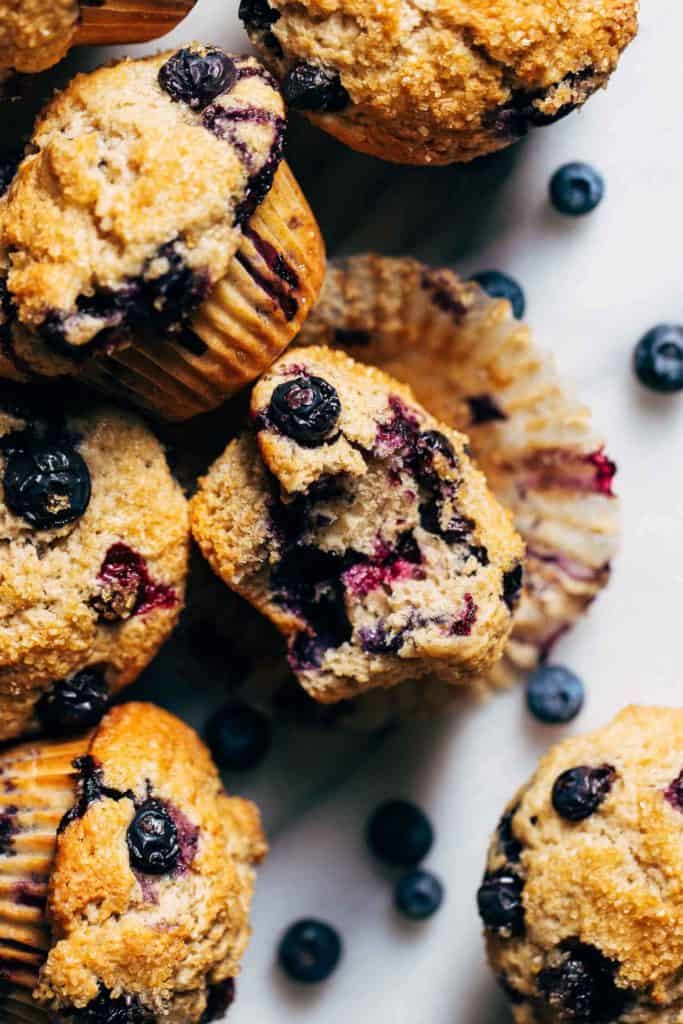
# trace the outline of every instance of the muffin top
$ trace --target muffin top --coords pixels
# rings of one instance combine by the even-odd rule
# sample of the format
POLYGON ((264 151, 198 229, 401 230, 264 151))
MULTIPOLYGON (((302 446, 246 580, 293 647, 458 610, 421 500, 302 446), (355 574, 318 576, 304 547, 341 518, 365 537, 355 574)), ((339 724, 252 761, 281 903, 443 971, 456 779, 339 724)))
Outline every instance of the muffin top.
POLYGON ((174 625, 183 603, 189 536, 185 498, 170 473, 160 444, 135 416, 106 407, 63 412, 32 392, 30 398, 5 391, 0 404, 0 478, 4 489, 0 503, 0 610, 0 739, 6 740, 38 725, 51 734, 91 726, 103 712, 109 694, 134 679, 143 670, 174 625))
POLYGON ((519 0, 436 0, 432 3, 407 4, 401 0, 301 0, 243 0, 239 11, 264 60, 282 77, 285 99, 292 106, 307 112, 323 127, 355 147, 398 162, 443 163, 471 158, 514 141, 532 125, 549 123, 584 101, 614 70, 620 53, 635 34, 637 25, 637 0, 578 0, 544 0, 534 4, 519 0))
POLYGON ((214 283, 223 276, 239 244, 241 225, 268 192, 283 150, 283 104, 275 82, 253 58, 232 58, 219 50, 193 44, 182 50, 119 63, 75 78, 42 112, 17 173, 0 203, 0 240, 5 268, 6 314, 28 331, 39 334, 55 351, 76 355, 95 340, 109 344, 132 326, 178 331, 214 283))
POLYGON ((491 961, 511 997, 515 1019, 522 1024, 571 1021, 604 1022, 620 1020, 651 1021, 677 1020, 680 1012, 683 945, 683 713, 680 709, 628 707, 611 724, 590 734, 571 738, 551 749, 528 784, 510 805, 493 840, 479 904, 487 929, 491 961))
POLYGON ((120 1019, 143 1023, 196 1024, 211 1005, 220 1003, 220 989, 228 997, 249 936, 248 913, 253 884, 252 864, 261 859, 266 849, 256 808, 249 802, 227 796, 207 750, 193 731, 172 715, 149 704, 127 704, 110 710, 89 740, 86 753, 77 761, 80 777, 78 798, 60 826, 48 900, 48 916, 52 932, 51 945, 34 998, 66 1021, 120 1019))
POLYGON ((68 49, 76 27, 79 11, 78 0, 0 0, 0 68, 13 69, 20 72, 33 73, 46 69, 62 58, 68 49))

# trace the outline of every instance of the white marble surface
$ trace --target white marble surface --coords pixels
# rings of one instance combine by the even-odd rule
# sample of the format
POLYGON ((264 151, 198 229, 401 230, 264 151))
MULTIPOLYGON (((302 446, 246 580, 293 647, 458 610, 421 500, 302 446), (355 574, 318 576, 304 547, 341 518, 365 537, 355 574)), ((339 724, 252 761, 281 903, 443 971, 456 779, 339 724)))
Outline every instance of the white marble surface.
MULTIPOLYGON (((296 127, 290 156, 319 213, 332 254, 373 248, 454 263, 466 272, 491 266, 509 270, 525 284, 529 320, 588 402, 619 466, 618 487, 624 506, 624 544, 610 587, 578 629, 561 643, 556 655, 585 677, 588 704, 573 728, 584 730, 604 722, 628 701, 675 703, 680 699, 681 594, 683 581, 683 483, 679 450, 683 433, 683 399, 648 396, 632 381, 631 348, 645 329, 658 321, 683 319, 681 291, 681 100, 680 39, 683 34, 683 8, 669 0, 644 0, 641 34, 607 92, 561 124, 538 133, 514 151, 470 167, 431 171, 393 168, 350 154, 308 128, 296 127), (606 174, 607 198, 595 214, 577 223, 552 213, 546 199, 548 178, 558 165, 572 159, 588 159, 606 174)), ((466 705, 438 721, 407 727, 383 740, 280 728, 272 756, 252 777, 228 779, 231 788, 259 798, 271 836, 272 852, 260 876, 254 911, 254 933, 230 1024, 346 1024, 353 1019, 388 1024, 500 1024, 508 1017, 485 966, 474 899, 489 834, 505 801, 530 771, 540 753, 563 732, 534 725, 525 713, 521 692, 510 692, 482 707, 466 705), (389 879, 366 855, 361 836, 367 814, 379 800, 397 796, 413 797, 430 811, 439 837, 427 864, 442 875, 448 888, 445 906, 437 917, 421 927, 400 922, 392 912, 389 879), (323 986, 307 991, 285 982, 273 964, 277 937, 289 922, 305 914, 330 919, 344 935, 345 955, 337 974, 323 986)), ((246 43, 236 17, 237 0, 200 0, 197 9, 169 40, 199 38, 242 50, 246 43)), ((222 699, 222 682, 217 680, 206 694, 170 693, 167 658, 138 692, 157 694, 201 725, 208 706, 222 699)), ((102 59, 92 51, 69 60, 66 70, 102 59)))

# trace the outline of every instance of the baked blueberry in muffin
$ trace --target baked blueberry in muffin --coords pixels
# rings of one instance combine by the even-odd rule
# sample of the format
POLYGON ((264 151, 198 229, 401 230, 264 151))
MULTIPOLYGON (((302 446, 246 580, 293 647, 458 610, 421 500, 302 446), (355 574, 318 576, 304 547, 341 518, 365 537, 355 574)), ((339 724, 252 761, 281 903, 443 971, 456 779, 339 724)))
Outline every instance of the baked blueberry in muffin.
POLYGON ((10 823, 0 850, 0 868, 4 882, 0 937, 4 988, 0 995, 3 1021, 55 1021, 74 1024, 199 1024, 214 1019, 227 1008, 235 994, 235 980, 249 935, 248 917, 256 864, 267 851, 255 806, 244 800, 228 797, 207 751, 194 732, 170 714, 149 704, 125 704, 110 711, 94 731, 73 740, 9 747, 0 757, 2 819, 10 823))
POLYGON ((39 392, 17 390, 0 393, 0 581, 0 740, 5 740, 37 728, 53 736, 78 733, 96 724, 114 693, 137 677, 172 630, 183 603, 189 540, 186 502, 168 468, 162 447, 135 416, 106 407, 58 406, 39 392))
POLYGON ((590 734, 569 739, 553 748, 512 804, 493 838, 478 901, 492 966, 509 997, 513 1017, 518 1024, 607 1024, 675 1021, 679 1018, 683 904, 679 882, 682 866, 680 779, 683 765, 683 715, 679 710, 630 706, 610 724, 590 734))
POLYGON ((637 0, 609 0, 600 4, 569 5, 562 0, 545 0, 532 4, 516 0, 494 3, 489 0, 443 0, 409 9, 396 0, 370 5, 359 0, 333 0, 323 5, 313 0, 242 0, 238 12, 263 61, 278 75, 288 105, 306 114, 313 122, 352 147, 384 159, 415 164, 443 164, 471 159, 514 143, 535 127, 552 124, 582 105, 595 91, 606 85, 623 51, 637 31, 637 0))
POLYGON ((251 404, 252 431, 232 443, 212 467, 192 505, 193 531, 206 557, 221 577, 269 617, 287 637, 290 665, 305 688, 321 702, 333 702, 366 690, 433 673, 452 683, 496 661, 508 635, 514 598, 505 584, 511 574, 517 577, 523 552, 521 542, 467 455, 466 438, 429 417, 405 386, 339 352, 315 347, 282 358, 254 387, 251 404))

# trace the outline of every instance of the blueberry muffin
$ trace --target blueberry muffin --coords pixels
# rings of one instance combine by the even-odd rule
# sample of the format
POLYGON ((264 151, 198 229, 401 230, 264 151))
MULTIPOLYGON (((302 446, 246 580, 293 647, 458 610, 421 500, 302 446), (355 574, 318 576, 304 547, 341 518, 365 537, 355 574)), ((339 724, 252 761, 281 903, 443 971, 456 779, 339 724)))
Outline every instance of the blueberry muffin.
POLYGON ((468 456, 467 438, 436 421, 419 406, 410 390, 378 371, 322 346, 282 357, 254 387, 251 403, 252 430, 231 444, 205 477, 190 509, 195 538, 217 574, 275 622, 288 641, 290 664, 306 691, 325 704, 369 690, 434 673, 450 683, 489 667, 502 653, 521 583, 522 544, 468 456))
POLYGON ((108 408, 51 408, 47 402, 6 393, 0 395, 0 526, 3 541, 0 556, 0 741, 39 729, 54 735, 81 730, 97 723, 111 695, 137 677, 172 630, 183 603, 189 544, 187 505, 180 488, 172 478, 161 445, 134 416, 108 408))
POLYGON ((4 882, 0 899, 0 955, 3 961, 0 1000, 3 1021, 58 1021, 70 1024, 100 1022, 140 1024, 196 1024, 219 1018, 233 998, 235 980, 249 935, 248 915, 254 880, 253 866, 266 852, 256 807, 244 800, 228 797, 207 751, 194 732, 169 713, 148 704, 126 704, 111 710, 92 733, 78 739, 10 747, 0 757, 2 779, 0 865, 4 882))
POLYGON ((673 1024, 681 1019, 683 947, 683 898, 680 879, 683 875, 683 712, 677 709, 629 707, 604 729, 560 743, 542 760, 536 774, 509 805, 494 836, 477 904, 485 926, 491 964, 509 996, 514 1020, 520 1024, 606 1023, 673 1024))
MULTIPOLYGON (((574 399, 547 353, 537 346, 527 326, 515 319, 508 301, 490 299, 476 283, 462 281, 450 270, 432 268, 412 260, 365 255, 330 264, 318 305, 298 338, 297 344, 332 344, 410 384, 420 402, 438 419, 469 436, 472 453, 498 500, 513 513, 515 526, 526 544, 524 580, 504 658, 478 682, 486 689, 510 683, 548 657, 557 641, 584 615, 610 578, 610 565, 618 549, 619 503, 613 491, 615 468, 591 424, 590 411, 574 399)), ((386 707, 387 714, 421 703, 424 687, 403 688, 399 708, 386 707)))
POLYGON ((3 342, 0 372, 11 377, 75 375, 173 420, 211 408, 265 369, 296 334, 319 288, 323 266, 322 246, 315 221, 282 158, 285 122, 282 99, 274 79, 251 57, 230 57, 221 50, 194 44, 180 51, 119 63, 75 78, 41 113, 24 156, 0 201, 3 342))
POLYGON ((397 0, 371 5, 358 0, 305 0, 301 4, 282 0, 240 0, 240 15, 263 61, 279 76, 288 106, 304 112, 310 120, 355 149, 392 161, 415 164, 443 164, 468 160, 502 148, 524 136, 531 127, 551 124, 583 104, 592 93, 606 84, 622 52, 637 32, 637 0, 570 3, 566 0, 544 0, 533 4, 519 0, 465 0, 444 0, 408 9, 397 0))

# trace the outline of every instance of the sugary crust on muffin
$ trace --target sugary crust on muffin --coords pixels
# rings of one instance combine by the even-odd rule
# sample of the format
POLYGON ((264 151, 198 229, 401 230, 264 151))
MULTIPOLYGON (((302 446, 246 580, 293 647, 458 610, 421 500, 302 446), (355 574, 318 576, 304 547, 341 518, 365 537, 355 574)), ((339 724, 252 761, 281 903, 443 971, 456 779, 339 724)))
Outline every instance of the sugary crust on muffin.
POLYGON ((329 263, 320 299, 295 343, 339 345, 356 358, 377 365, 400 380, 409 381, 419 400, 436 418, 469 435, 473 455, 499 501, 513 512, 515 524, 527 545, 523 587, 505 657, 481 683, 487 688, 509 682, 547 656, 554 642, 583 615, 610 578, 610 563, 618 547, 619 505, 611 487, 615 467, 603 452, 603 442, 592 427, 590 409, 576 401, 551 359, 537 344, 528 327, 514 319, 509 303, 487 297, 476 283, 463 281, 450 270, 432 268, 411 259, 394 259, 368 254, 329 263))
POLYGON ((308 495, 314 503, 310 522, 294 503, 292 514, 302 532, 304 546, 331 558, 358 557, 370 576, 359 581, 354 570, 344 580, 344 601, 354 637, 327 650, 319 669, 299 665, 295 670, 303 686, 320 701, 333 702, 376 686, 388 686, 432 672, 452 682, 497 660, 509 632, 510 612, 502 598, 504 575, 514 570, 522 555, 522 546, 506 514, 488 492, 483 476, 470 464, 464 436, 444 427, 418 406, 410 390, 374 368, 359 365, 342 353, 316 347, 284 357, 257 384, 251 397, 256 436, 236 440, 214 464, 190 506, 194 536, 217 573, 272 620, 294 646, 308 628, 305 617, 277 596, 274 580, 290 552, 295 579, 299 557, 304 572, 305 558, 279 536, 278 514, 287 514, 287 505, 308 495), (403 416, 416 432, 438 431, 454 452, 453 465, 438 452, 434 457, 441 485, 452 494, 453 512, 468 523, 468 544, 449 543, 422 525, 422 504, 412 477, 397 483, 401 473, 381 438, 403 416), (275 388, 301 374, 324 379, 338 392, 341 408, 335 438, 317 447, 305 447, 267 424, 269 404, 275 388), (366 653, 358 642, 365 632, 378 628, 411 633, 400 653, 366 653), (395 558, 396 544, 409 535, 420 554, 410 567, 398 556, 398 568, 382 586, 375 586, 376 569, 395 558), (442 615, 461 609, 474 612, 472 622, 447 628, 442 615), (315 492, 316 485, 342 480, 341 493, 326 497, 315 492), (486 549, 482 564, 475 554, 486 549))
POLYGON ((433 3, 404 0, 302 0, 268 0, 275 18, 265 31, 255 26, 249 32, 265 62, 281 75, 302 61, 337 72, 352 102, 339 112, 308 114, 314 122, 357 149, 399 162, 436 164, 469 159, 500 148, 517 139, 532 123, 545 124, 584 102, 593 91, 605 85, 621 53, 637 32, 637 0, 579 0, 546 0, 534 4, 519 0, 437 0, 433 3))
POLYGON ((79 13, 78 0, 1 0, 0 5, 0 68, 13 69, 20 72, 33 73, 41 71, 58 62, 67 52, 75 31, 79 13))
POLYGON ((85 1007, 104 987, 114 998, 128 994, 165 1024, 197 1024, 206 1008, 208 987, 237 975, 249 934, 248 913, 254 879, 253 865, 267 852, 256 808, 247 801, 227 796, 207 750, 193 731, 173 716, 153 705, 129 704, 111 710, 91 738, 88 754, 101 773, 101 784, 123 795, 117 798, 104 794, 65 827, 59 836, 50 886, 48 913, 53 941, 34 998, 69 1022, 73 1009, 85 1007), (132 870, 125 835, 139 805, 152 797, 162 803, 185 830, 191 853, 182 855, 188 862, 168 876, 143 876, 132 870))
MULTIPOLYGON (((672 1024, 680 1018, 683 995, 681 976, 683 954, 683 804, 675 802, 683 793, 680 778, 683 765, 683 712, 676 708, 628 707, 609 725, 590 734, 568 739, 552 749, 541 762, 533 778, 508 808, 510 829, 522 852, 514 870, 523 881, 525 935, 511 938, 488 935, 488 949, 493 968, 517 996, 512 1008, 517 1024, 538 1024, 575 1019, 551 1008, 538 991, 538 973, 558 960, 558 949, 576 941, 596 949, 613 965, 615 985, 628 992, 624 1021, 672 1024), (550 800, 557 776, 572 767, 610 765, 616 772, 609 792, 597 810, 583 821, 570 823, 556 812, 550 800)), ((497 834, 491 845, 488 864, 489 874, 510 867, 497 834)))
MULTIPOLYGON (((281 145, 282 100, 274 83, 253 58, 234 58, 237 74, 233 85, 211 103, 212 118, 221 120, 224 111, 255 111, 254 118, 215 132, 205 123, 208 108, 194 111, 186 102, 174 101, 158 82, 159 70, 173 55, 172 51, 148 58, 124 61, 75 78, 45 109, 35 128, 27 153, 0 205, 0 239, 7 259, 7 287, 15 305, 18 322, 35 333, 49 316, 61 318, 66 345, 85 345, 102 326, 77 306, 79 298, 97 300, 98 290, 119 295, 140 280, 153 281, 170 270, 168 246, 184 268, 196 275, 195 284, 207 289, 223 276, 239 244, 240 228, 235 222, 254 175, 270 160, 274 143, 281 145)), ((192 43, 193 52, 206 53, 206 49, 192 43)))
MULTIPOLYGON (((0 534, 4 542, 0 554, 0 737, 7 740, 34 726, 34 707, 39 697, 55 683, 88 666, 102 666, 112 693, 136 679, 174 627, 183 603, 189 544, 187 504, 178 484, 172 479, 161 445, 136 417, 110 408, 68 414, 65 422, 90 473, 92 492, 88 507, 79 519, 58 529, 38 529, 0 503, 0 534), (118 622, 100 621, 92 600, 98 589, 98 576, 108 550, 120 543, 144 559, 151 581, 169 589, 167 602, 118 622)), ((0 437, 24 428, 27 421, 5 412, 0 413, 0 437)), ((7 456, 0 454, 0 475, 4 472, 7 456)))

